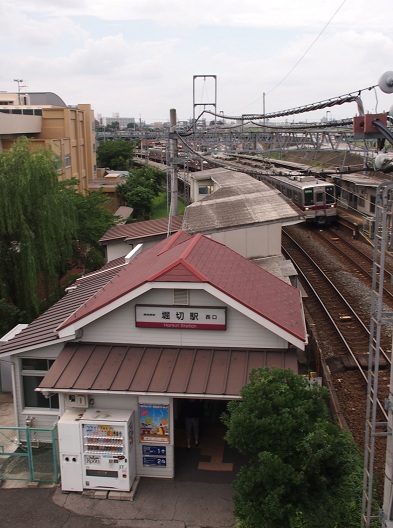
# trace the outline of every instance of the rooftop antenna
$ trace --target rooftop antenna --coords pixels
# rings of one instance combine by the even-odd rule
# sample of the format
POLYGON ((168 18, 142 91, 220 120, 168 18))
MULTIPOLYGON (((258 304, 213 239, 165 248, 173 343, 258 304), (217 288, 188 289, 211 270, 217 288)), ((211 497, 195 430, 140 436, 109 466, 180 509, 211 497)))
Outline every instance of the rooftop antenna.
POLYGON ((21 82, 22 83, 24 82, 23 79, 14 79, 14 82, 16 82, 18 86, 18 103, 20 106, 21 102, 20 96, 21 88, 23 88, 27 86, 22 86, 21 82))

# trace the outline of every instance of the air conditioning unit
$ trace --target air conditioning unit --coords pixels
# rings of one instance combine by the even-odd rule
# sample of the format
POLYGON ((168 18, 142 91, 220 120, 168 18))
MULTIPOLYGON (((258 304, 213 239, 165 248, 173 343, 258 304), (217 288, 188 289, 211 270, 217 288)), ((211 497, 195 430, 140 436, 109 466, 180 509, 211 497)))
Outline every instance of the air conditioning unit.
POLYGON ((74 394, 70 394, 68 397, 69 407, 72 408, 87 408, 88 406, 88 399, 87 395, 74 394))

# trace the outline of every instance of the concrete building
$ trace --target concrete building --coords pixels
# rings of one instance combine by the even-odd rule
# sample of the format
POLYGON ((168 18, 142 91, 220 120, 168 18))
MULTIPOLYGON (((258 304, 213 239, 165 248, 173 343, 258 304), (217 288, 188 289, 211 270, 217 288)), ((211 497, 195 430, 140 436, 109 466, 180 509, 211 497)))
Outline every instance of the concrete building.
POLYGON ((88 187, 89 181, 96 177, 96 150, 94 124, 94 114, 89 104, 80 104, 76 106, 67 106, 61 98, 55 94, 46 92, 25 94, 0 92, 0 150, 11 148, 18 137, 25 136, 30 139, 34 148, 51 148, 59 158, 59 179, 63 181, 75 177, 79 182, 79 192, 84 192, 88 187))
POLYGON ((184 217, 174 216, 170 224, 164 219, 132 224, 114 226, 99 240, 100 244, 106 248, 107 261, 126 255, 133 247, 142 242, 156 242, 158 238, 181 229, 191 234, 201 233, 224 244, 248 259, 257 260, 265 265, 267 260, 284 261, 281 252, 281 227, 299 223, 304 221, 303 213, 291 202, 277 190, 262 182, 258 181, 246 174, 222 168, 201 171, 190 174, 193 203, 185 208, 184 217))
POLYGON ((224 244, 250 260, 261 259, 276 256, 281 256, 281 235, 282 227, 304 222, 304 214, 292 202, 277 190, 262 182, 246 174, 224 168, 216 168, 190 174, 191 186, 191 198, 193 203, 186 208, 182 228, 189 233, 202 233, 224 244))
POLYGON ((133 124, 132 129, 135 125, 135 118, 133 117, 122 117, 121 118, 119 114, 113 114, 112 117, 106 117, 99 115, 97 115, 98 120, 100 124, 100 125, 105 126, 112 125, 116 122, 118 124, 120 129, 124 129, 128 127, 128 125, 133 124))

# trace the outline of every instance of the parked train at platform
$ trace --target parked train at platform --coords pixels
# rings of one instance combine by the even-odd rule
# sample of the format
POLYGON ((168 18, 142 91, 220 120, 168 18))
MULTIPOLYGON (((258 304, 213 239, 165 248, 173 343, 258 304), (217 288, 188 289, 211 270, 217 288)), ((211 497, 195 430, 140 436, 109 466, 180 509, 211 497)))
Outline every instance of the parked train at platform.
POLYGON ((297 207, 303 211, 306 222, 314 222, 321 225, 330 223, 337 219, 337 205, 334 184, 310 175, 297 174, 287 175, 272 175, 266 174, 257 178, 268 183, 279 190, 282 194, 290 199, 297 207))
POLYGON ((244 155, 228 155, 226 159, 230 160, 228 164, 235 163, 237 171, 240 167, 244 167, 246 173, 248 166, 252 171, 252 175, 259 180, 266 182, 279 190, 282 194, 290 199, 297 207, 303 211, 307 223, 315 223, 322 225, 328 224, 337 219, 337 202, 334 183, 325 180, 314 175, 310 174, 311 167, 293 163, 287 164, 268 159, 259 159, 254 156, 244 155))

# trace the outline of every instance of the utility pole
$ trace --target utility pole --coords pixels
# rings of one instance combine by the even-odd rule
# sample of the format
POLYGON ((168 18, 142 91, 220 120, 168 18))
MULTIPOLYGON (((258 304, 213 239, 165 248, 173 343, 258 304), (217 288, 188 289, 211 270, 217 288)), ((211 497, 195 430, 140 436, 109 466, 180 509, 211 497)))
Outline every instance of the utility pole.
POLYGON ((178 211, 178 169, 177 165, 178 151, 178 142, 176 136, 176 109, 170 109, 170 121, 169 144, 169 151, 170 173, 170 213, 169 211, 170 220, 171 222, 171 217, 177 215, 178 211))

